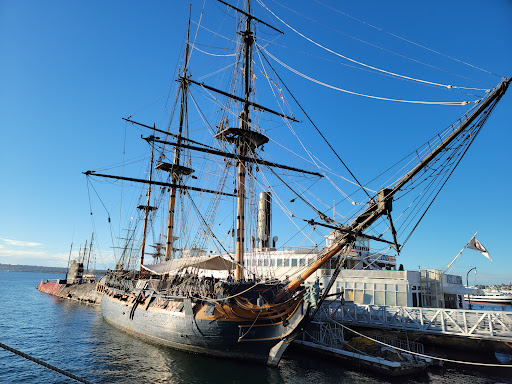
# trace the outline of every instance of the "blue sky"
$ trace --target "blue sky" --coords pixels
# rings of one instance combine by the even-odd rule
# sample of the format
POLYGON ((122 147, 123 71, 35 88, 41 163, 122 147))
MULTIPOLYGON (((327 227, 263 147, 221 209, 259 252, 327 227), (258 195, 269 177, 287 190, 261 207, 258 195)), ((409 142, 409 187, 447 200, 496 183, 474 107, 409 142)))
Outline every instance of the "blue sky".
MULTIPOLYGON (((147 147, 139 138, 143 132, 127 126, 121 117, 133 116, 140 121, 163 127, 168 124, 177 67, 182 51, 190 2, 180 1, 92 1, 88 2, 7 0, 0 1, 0 174, 3 182, 0 191, 0 263, 65 266, 70 243, 83 244, 95 226, 99 242, 98 267, 111 266, 113 260, 107 215, 99 200, 92 195, 93 222, 90 213, 85 170, 101 168, 128 158, 148 155, 147 147)), ((269 9, 304 34, 332 50, 365 63, 397 73, 434 82, 468 87, 491 88, 500 81, 500 76, 512 76, 512 2, 504 0, 488 2, 474 1, 388 2, 376 1, 336 2, 331 0, 282 2, 264 0, 269 9), (395 37, 391 33, 431 49, 425 49, 395 37)), ((512 95, 506 94, 403 252, 399 261, 409 268, 438 268, 445 267, 477 230, 479 240, 491 251, 492 263, 474 251, 466 250, 451 272, 465 276, 470 268, 477 266, 476 283, 499 283, 512 281, 512 262, 508 242, 512 228, 509 219, 512 213, 506 197, 512 185, 510 156, 512 95)), ((417 105, 374 100, 333 91, 307 81, 273 62, 280 75, 358 178, 364 183, 436 134, 464 113, 468 107, 417 105)), ((275 33, 260 26, 258 36, 260 44, 273 41, 266 49, 280 60, 315 79, 357 92, 391 98, 434 101, 476 100, 475 96, 391 78, 348 66, 354 65, 304 40, 256 3, 252 6, 257 16, 286 32, 278 40, 275 33)), ((226 36, 234 13, 212 0, 192 2, 192 34, 203 50, 220 54, 220 39, 201 27, 196 35, 197 22, 226 36)), ((306 125, 294 125, 298 134, 304 134, 308 147, 345 177, 350 177, 306 125)), ((120 232, 126 215, 119 214, 119 188, 113 193, 95 183, 110 214, 115 232, 120 232)), ((190 61, 195 79, 222 67, 197 50, 190 61)), ((283 94, 294 115, 301 114, 287 93, 283 94)), ((334 191, 324 201, 339 201, 341 196, 334 191)), ((287 225, 274 222, 275 233, 287 225)), ((273 127, 276 139, 285 134, 273 127)), ((277 155, 275 159, 286 163, 285 155, 277 155)), ((259 82, 264 77, 255 69, 259 82)), ((340 189, 352 188, 341 183, 340 189)))

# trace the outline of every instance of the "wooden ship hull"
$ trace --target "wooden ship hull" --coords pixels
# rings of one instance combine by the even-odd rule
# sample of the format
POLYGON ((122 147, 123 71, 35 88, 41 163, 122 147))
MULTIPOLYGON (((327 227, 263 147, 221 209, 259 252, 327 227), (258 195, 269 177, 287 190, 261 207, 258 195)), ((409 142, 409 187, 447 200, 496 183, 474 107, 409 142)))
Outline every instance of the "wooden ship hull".
MULTIPOLYGON (((277 365, 282 354, 288 345, 309 320, 309 306, 301 293, 286 302, 276 305, 265 305, 260 308, 244 296, 223 300, 206 300, 201 298, 154 295, 150 291, 128 292, 105 286, 100 282, 97 290, 102 293, 101 309, 105 320, 118 328, 135 336, 145 339, 154 343, 189 352, 227 358, 232 358, 262 362, 271 365, 277 365)), ((254 296, 259 286, 254 286, 250 293, 254 296)))

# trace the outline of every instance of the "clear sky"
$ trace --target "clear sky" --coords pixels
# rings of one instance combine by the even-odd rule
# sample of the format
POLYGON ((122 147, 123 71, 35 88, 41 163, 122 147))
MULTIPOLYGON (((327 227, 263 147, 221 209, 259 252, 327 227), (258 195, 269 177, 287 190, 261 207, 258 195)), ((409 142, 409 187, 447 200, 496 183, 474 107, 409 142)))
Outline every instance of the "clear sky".
MULTIPOLYGON (((138 138, 143 132, 127 127, 121 117, 133 116, 140 121, 165 127, 169 120, 169 93, 175 89, 176 70, 182 52, 190 1, 128 1, 0 0, 0 208, 0 263, 65 266, 71 241, 84 244, 95 226, 101 251, 97 267, 112 267, 110 234, 103 205, 93 197, 94 222, 91 218, 86 179, 82 172, 122 161, 124 151, 126 159, 147 155, 147 148, 138 138)), ((431 82, 486 89, 498 84, 501 76, 512 77, 512 2, 508 0, 480 1, 331 1, 263 1, 265 5, 297 30, 331 50, 374 67, 431 82)), ((473 250, 465 251, 451 272, 465 276, 467 271, 476 265, 479 274, 471 276, 470 283, 499 283, 512 281, 512 255, 508 242, 512 232, 510 205, 506 197, 512 186, 511 134, 512 94, 508 91, 398 259, 407 268, 443 268, 474 234, 491 252, 492 262, 473 250)), ((468 106, 421 105, 375 100, 342 93, 314 84, 273 62, 280 75, 358 178, 364 183, 436 134, 468 110, 468 106)), ((252 9, 257 16, 286 32, 282 37, 259 25, 258 39, 272 55, 304 74, 326 83, 356 92, 395 99, 434 101, 475 101, 483 92, 441 89, 430 85, 420 85, 368 71, 309 42, 284 25, 255 1, 252 9)), ((223 39, 200 27, 196 35, 197 23, 226 37, 234 13, 213 0, 192 1, 192 34, 199 47, 208 53, 225 54, 218 46, 223 39)), ((191 62, 194 79, 223 67, 209 64, 213 57, 194 50, 191 62)), ((101 195, 118 233, 123 227, 115 200, 119 197, 118 193, 101 195)), ((305 133, 310 151, 329 152, 322 147, 305 133)), ((332 156, 324 160, 339 173, 349 177, 332 156)), ((301 113, 286 92, 284 96, 295 116, 301 113)), ((333 190, 328 204, 342 197, 333 190)), ((264 77, 255 69, 259 82, 264 77)), ((299 135, 306 130, 296 125, 299 135)), ((231 57, 221 57, 228 64, 231 57)))

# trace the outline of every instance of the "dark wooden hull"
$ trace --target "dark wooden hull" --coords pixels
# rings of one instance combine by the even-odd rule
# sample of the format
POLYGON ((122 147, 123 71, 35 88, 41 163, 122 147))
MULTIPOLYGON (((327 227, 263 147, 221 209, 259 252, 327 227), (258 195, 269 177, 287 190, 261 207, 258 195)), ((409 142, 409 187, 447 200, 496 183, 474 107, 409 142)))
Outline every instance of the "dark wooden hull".
MULTIPOLYGON (((215 311, 208 311, 208 306, 216 305, 199 301, 193 303, 191 299, 185 299, 180 302, 171 302, 164 308, 141 304, 135 305, 128 300, 124 301, 110 295, 104 295, 101 306, 104 318, 110 323, 126 332, 158 344, 185 351, 207 355, 265 362, 269 362, 269 352, 284 339, 291 341, 299 330, 307 320, 308 309, 302 299, 292 303, 294 307, 289 310, 285 318, 260 321, 257 315, 250 318, 243 319, 233 313, 221 314, 226 311, 217 304, 215 311)), ((280 358, 280 353, 276 361, 270 365, 276 365, 280 358)))

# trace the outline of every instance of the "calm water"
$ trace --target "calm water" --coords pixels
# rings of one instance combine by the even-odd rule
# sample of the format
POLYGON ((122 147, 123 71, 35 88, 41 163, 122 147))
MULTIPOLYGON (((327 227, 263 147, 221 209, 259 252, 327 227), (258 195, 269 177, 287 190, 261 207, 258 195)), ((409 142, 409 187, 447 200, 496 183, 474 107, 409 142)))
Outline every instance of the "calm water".
MULTIPOLYGON (((149 344, 115 329, 104 321, 98 307, 80 304, 50 296, 39 292, 35 288, 41 279, 52 279, 62 277, 54 274, 10 272, 0 272, 0 342, 11 346, 95 383, 171 383, 175 384, 212 383, 271 384, 330 383, 454 383, 512 383, 512 373, 480 372, 476 370, 448 369, 437 368, 409 378, 391 379, 370 374, 355 364, 343 365, 337 361, 309 355, 303 356, 293 351, 284 357, 278 369, 193 355, 149 344)), ((0 383, 75 383, 73 381, 0 348, 0 383)))

